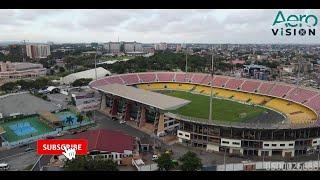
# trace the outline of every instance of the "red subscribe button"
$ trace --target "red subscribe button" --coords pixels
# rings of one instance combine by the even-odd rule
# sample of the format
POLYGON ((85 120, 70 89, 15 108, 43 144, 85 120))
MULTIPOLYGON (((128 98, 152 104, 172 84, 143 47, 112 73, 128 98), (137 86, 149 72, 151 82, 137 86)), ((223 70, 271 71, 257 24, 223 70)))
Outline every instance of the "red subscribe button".
POLYGON ((52 140, 45 139, 47 140, 38 140, 37 143, 37 153, 40 155, 62 155, 65 150, 66 149, 70 149, 72 148, 76 150, 76 155, 87 155, 88 149, 88 141, 83 139, 56 139, 52 140))

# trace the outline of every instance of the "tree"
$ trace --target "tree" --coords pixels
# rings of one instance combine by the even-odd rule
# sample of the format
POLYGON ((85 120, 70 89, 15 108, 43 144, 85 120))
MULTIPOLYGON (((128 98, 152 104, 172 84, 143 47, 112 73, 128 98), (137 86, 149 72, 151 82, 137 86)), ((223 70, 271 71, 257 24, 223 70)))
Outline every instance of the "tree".
POLYGON ((174 163, 172 161, 171 155, 167 153, 165 153, 161 155, 156 162, 158 163, 159 170, 161 171, 166 170, 164 171, 168 171, 174 167, 174 163))
POLYGON ((12 82, 7 82, 9 83, 5 83, 5 84, 1 86, 1 90, 4 91, 8 93, 8 92, 12 92, 15 88, 17 86, 16 83, 12 82))
POLYGON ((67 118, 66 116, 66 123, 70 125, 73 124, 73 117, 72 116, 68 116, 67 118))
POLYGON ((82 114, 78 113, 77 116, 77 121, 81 126, 82 121, 83 123, 84 118, 82 114))
POLYGON ((72 86, 77 87, 83 86, 87 86, 92 80, 92 78, 83 78, 75 80, 72 84, 72 86))
POLYGON ((72 160, 67 160, 67 161, 64 166, 64 169, 68 171, 118 171, 117 166, 117 164, 110 159, 104 160, 99 158, 95 158, 94 161, 92 158, 85 156, 76 156, 76 158, 72 160))
POLYGON ((202 166, 201 159, 197 157, 197 155, 193 152, 189 151, 186 153, 179 159, 181 162, 182 163, 180 167, 182 171, 193 171, 200 170, 202 166))

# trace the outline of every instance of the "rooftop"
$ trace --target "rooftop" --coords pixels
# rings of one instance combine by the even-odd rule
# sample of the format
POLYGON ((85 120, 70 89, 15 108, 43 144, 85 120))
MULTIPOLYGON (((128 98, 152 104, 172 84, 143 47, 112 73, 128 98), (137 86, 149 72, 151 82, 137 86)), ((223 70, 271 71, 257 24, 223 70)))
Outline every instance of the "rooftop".
POLYGON ((123 133, 118 131, 114 131, 102 129, 98 129, 100 130, 91 130, 81 133, 77 135, 77 138, 82 139, 87 139, 88 141, 88 147, 89 151, 98 150, 98 151, 115 152, 123 152, 126 150, 134 151, 134 137, 123 133))
POLYGON ((183 99, 169 96, 162 94, 149 91, 143 89, 139 89, 134 87, 117 84, 109 84, 103 86, 93 87, 96 89, 103 92, 117 96, 118 96, 150 106, 157 108, 161 110, 174 110, 179 108, 191 102, 188 100, 183 99))

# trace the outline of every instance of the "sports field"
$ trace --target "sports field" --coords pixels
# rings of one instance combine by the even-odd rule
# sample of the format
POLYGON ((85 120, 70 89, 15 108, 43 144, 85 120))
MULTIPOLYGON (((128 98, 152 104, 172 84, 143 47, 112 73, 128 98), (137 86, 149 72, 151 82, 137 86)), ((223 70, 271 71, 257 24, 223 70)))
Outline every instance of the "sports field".
MULTIPOLYGON (((213 107, 212 114, 213 120, 221 121, 238 122, 245 122, 261 115, 267 112, 265 108, 249 105, 239 103, 233 101, 214 98, 213 101, 213 107)), ((208 119, 209 113, 209 104, 210 100, 208 96, 193 94, 188 92, 178 91, 162 91, 161 93, 168 95, 192 101, 187 105, 182 107, 177 110, 171 112, 187 116, 195 117, 199 118, 208 119)))
POLYGON ((7 141, 12 142, 24 139, 43 134, 53 131, 54 130, 39 120, 37 116, 32 117, 20 119, 15 120, 0 124, 4 129, 6 132, 4 135, 4 137, 7 141))

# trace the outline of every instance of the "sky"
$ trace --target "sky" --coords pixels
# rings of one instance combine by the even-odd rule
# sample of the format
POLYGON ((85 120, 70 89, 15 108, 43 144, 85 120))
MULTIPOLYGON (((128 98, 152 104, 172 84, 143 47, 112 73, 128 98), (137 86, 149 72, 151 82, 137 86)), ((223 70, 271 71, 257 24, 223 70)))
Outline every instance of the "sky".
MULTIPOLYGON (((58 10, 52 9, 44 10, 38 10, 0 9, 0 41, 20 41, 24 40, 31 42, 44 42, 51 41, 57 43, 101 42, 116 41, 135 41, 145 43, 155 43, 159 42, 178 43, 229 43, 233 44, 244 43, 300 43, 307 44, 320 43, 320 20, 316 28, 316 36, 309 37, 305 36, 287 37, 274 36, 271 30, 273 22, 279 10, 280 9, 260 10, 233 9, 225 10, 203 9, 199 10, 183 9, 127 9, 123 10, 119 9, 101 9, 97 10, 93 9, 65 9, 58 10)), ((320 19, 320 10, 289 10, 283 9, 282 12, 286 17, 292 14, 315 14, 320 19)))

